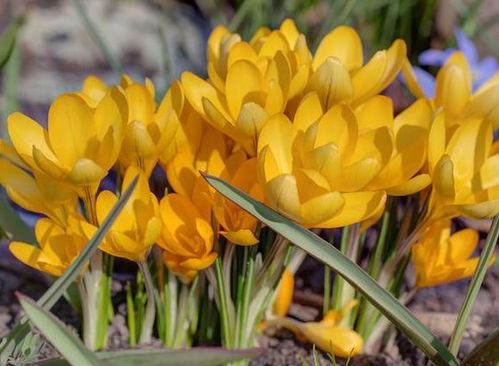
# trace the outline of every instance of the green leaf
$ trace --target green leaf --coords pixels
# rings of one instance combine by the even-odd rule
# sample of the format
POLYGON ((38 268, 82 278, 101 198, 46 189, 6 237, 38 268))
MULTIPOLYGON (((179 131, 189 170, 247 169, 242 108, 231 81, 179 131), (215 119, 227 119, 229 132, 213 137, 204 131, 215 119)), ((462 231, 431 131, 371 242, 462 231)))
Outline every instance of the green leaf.
MULTIPOLYGON (((76 259, 64 274, 54 282, 51 286, 37 302, 38 305, 46 309, 50 309, 61 297, 70 285, 76 278, 80 274, 83 267, 102 241, 129 199, 137 183, 138 178, 135 178, 128 188, 121 197, 109 213, 104 221, 91 239, 76 259)), ((22 319, 20 323, 13 328, 6 338, 5 337, 0 345, 0 365, 6 364, 8 358, 17 345, 21 343, 24 338, 29 332, 29 326, 26 322, 26 319, 22 319)))
POLYGON ((4 33, 0 37, 0 68, 2 68, 8 60, 11 53, 15 44, 18 32, 19 29, 22 23, 22 17, 17 17, 11 21, 8 27, 4 33))
MULTIPOLYGON (((143 364, 149 366, 165 366, 188 365, 204 366, 221 365, 245 359, 249 359, 259 356, 264 352, 257 348, 241 350, 229 350, 222 348, 209 348, 199 347, 190 349, 179 349, 175 350, 169 349, 152 349, 130 350, 110 352, 99 352, 94 355, 99 359, 101 365, 110 366, 134 366, 143 364)), ((38 364, 41 366, 67 366, 70 364, 65 360, 61 360, 51 360, 38 364)))
POLYGON ((71 365, 88 366, 100 366, 101 364, 91 351, 89 351, 79 339, 69 332, 65 325, 51 313, 43 308, 28 297, 20 295, 19 298, 21 305, 31 321, 41 332, 45 337, 66 359, 71 365))
POLYGON ((351 261, 339 251, 324 240, 310 231, 292 222, 268 207, 252 198, 245 193, 218 178, 210 176, 205 176, 206 180, 219 192, 277 232, 311 255, 329 266, 361 293, 401 331, 437 365, 448 366, 458 365, 457 361, 450 351, 418 320, 395 298, 385 290, 357 264, 351 261))
POLYGON ((484 280, 487 269, 494 255, 495 249, 499 236, 499 215, 494 218, 494 219, 487 237, 486 243, 481 255, 466 296, 458 316, 449 345, 450 351, 457 355, 466 325, 473 306, 477 297, 482 284, 484 280))
POLYGON ((496 366, 499 362, 499 328, 492 333, 483 341, 474 348, 468 356, 462 361, 461 366, 496 366))

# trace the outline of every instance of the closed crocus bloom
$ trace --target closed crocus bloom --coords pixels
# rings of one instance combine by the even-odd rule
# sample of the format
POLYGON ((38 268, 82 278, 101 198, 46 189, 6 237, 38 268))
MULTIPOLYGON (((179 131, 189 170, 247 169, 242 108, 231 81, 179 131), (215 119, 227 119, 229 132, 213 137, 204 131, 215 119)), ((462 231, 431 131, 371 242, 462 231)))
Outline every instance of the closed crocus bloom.
POLYGON ((9 244, 9 248, 13 255, 22 262, 40 271, 56 276, 61 276, 73 262, 87 243, 88 239, 80 230, 73 230, 76 226, 76 220, 69 219, 69 224, 65 228, 48 218, 43 218, 37 221, 35 229, 35 235, 40 248, 30 244, 15 241, 9 244))
POLYGON ((122 81, 127 99, 129 112, 125 135, 119 160, 121 166, 125 168, 133 165, 137 166, 149 176, 163 151, 173 142, 179 122, 178 118, 181 112, 183 103, 183 96, 178 81, 174 82, 161 103, 157 108, 154 98, 154 88, 151 81, 146 78, 146 84, 135 83, 125 76, 122 81))
MULTIPOLYGON (((451 221, 447 219, 436 222, 433 224, 423 233, 421 241, 417 242, 412 249, 412 258, 416 274, 417 287, 428 287, 452 282, 464 278, 472 276, 478 263, 479 257, 471 257, 475 251, 479 240, 478 232, 471 229, 464 229, 451 234, 451 221)), ((493 259, 489 265, 493 263, 493 259)))
MULTIPOLYGON (((155 196, 150 192, 147 177, 136 167, 133 166, 127 169, 123 182, 123 190, 126 190, 135 177, 139 177, 138 183, 126 205, 120 213, 105 239, 99 248, 103 251, 115 256, 124 258, 138 262, 144 260, 161 233, 161 222, 159 216, 158 202, 155 196)), ((97 198, 96 204, 97 218, 100 225, 103 222, 118 200, 118 197, 112 192, 106 190, 101 192, 97 198)))
POLYGON ((32 175, 5 159, 0 159, 0 184, 4 186, 10 199, 26 210, 46 215, 63 227, 66 223, 68 216, 76 211, 77 203, 77 196, 71 188, 59 182, 52 180, 40 172, 35 171, 32 175))
POLYGON ((108 90, 103 98, 95 108, 90 107, 78 94, 65 94, 60 96, 54 101, 49 110, 47 130, 27 116, 16 112, 8 117, 8 132, 13 145, 19 155, 32 170, 42 172, 52 179, 63 182, 71 186, 83 197, 87 197, 95 192, 101 179, 105 177, 118 158, 128 114, 127 104, 125 96, 120 87, 115 87, 108 90))
POLYGON ((207 55, 208 61, 208 74, 210 83, 223 93, 229 67, 237 60, 244 59, 255 63, 262 71, 269 66, 268 61, 279 51, 285 56, 290 64, 292 89, 296 92, 305 85, 309 72, 309 65, 311 61, 311 55, 306 43, 305 36, 299 33, 293 20, 285 19, 278 30, 272 31, 265 27, 258 29, 251 40, 247 42, 242 41, 239 34, 230 33, 225 26, 220 25, 215 28, 208 39, 207 55))
POLYGON ((158 244, 164 249, 163 257, 165 263, 169 269, 178 275, 184 282, 189 283, 196 276, 197 272, 210 266, 218 255, 213 251, 214 237, 213 229, 210 224, 200 210, 192 203, 190 199, 182 195, 173 193, 165 196, 160 203, 160 212, 163 228, 158 244))
POLYGON ((345 102, 353 105, 357 105, 385 89, 395 78, 400 71, 406 58, 406 44, 401 40, 397 40, 386 50, 378 51, 364 66, 362 44, 359 36, 353 28, 345 26, 338 26, 322 39, 314 55, 312 64, 313 70, 307 90, 315 90, 319 95, 322 107, 326 110, 338 102, 345 102))
MULTIPOLYGON (((484 118, 491 121, 495 127, 499 127, 499 74, 495 76, 485 83, 474 93, 472 89, 472 76, 470 68, 465 56, 462 52, 457 51, 450 56, 437 74, 435 88, 435 96, 432 101, 434 108, 443 107, 446 115, 446 120, 450 127, 464 120, 471 118, 484 118)), ((419 86, 409 63, 406 61, 403 71, 409 88, 413 94, 419 97, 424 97, 424 93, 419 86)))
POLYGON ((499 213, 499 154, 497 143, 493 145, 493 135, 490 121, 482 118, 471 118, 464 120, 457 126, 450 128, 446 122, 445 113, 441 112, 435 119, 430 132, 428 152, 428 165, 433 185, 431 205, 429 215, 434 218, 455 216, 459 214, 474 218, 491 218, 499 213))
POLYGON ((276 296, 274 302, 273 309, 275 314, 280 317, 284 317, 288 312, 289 308, 291 304, 294 290, 294 277, 293 273, 289 270, 285 269, 282 276, 278 286, 276 296))
MULTIPOLYGON (((220 177, 236 187, 249 194, 256 199, 262 201, 263 199, 263 192, 257 178, 257 158, 252 158, 248 159, 245 153, 241 149, 224 160, 217 151, 213 152, 208 163, 207 172, 212 175, 220 177)), ((255 235, 255 231, 258 223, 257 219, 217 192, 211 189, 212 197, 213 213, 217 222, 221 227, 220 234, 232 243, 242 245, 253 245, 258 243, 258 239, 255 235)))

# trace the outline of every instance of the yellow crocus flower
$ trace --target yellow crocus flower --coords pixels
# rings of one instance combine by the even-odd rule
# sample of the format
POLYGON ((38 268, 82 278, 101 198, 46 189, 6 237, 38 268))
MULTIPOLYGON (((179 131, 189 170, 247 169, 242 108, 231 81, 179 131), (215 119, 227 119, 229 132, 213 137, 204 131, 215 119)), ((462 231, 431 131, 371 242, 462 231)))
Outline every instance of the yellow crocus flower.
POLYGON ((159 246, 164 250, 163 257, 165 263, 170 270, 180 276, 183 281, 187 283, 191 281, 196 276, 197 272, 208 267, 213 263, 217 256, 216 252, 213 251, 214 239, 214 232, 206 216, 194 205, 190 199, 180 194, 173 193, 165 196, 160 203, 160 214, 163 225, 163 229, 158 242, 159 246))
POLYGON ((37 221, 35 228, 35 235, 40 247, 29 244, 15 241, 9 244, 9 248, 13 255, 22 262, 36 269, 54 276, 61 276, 73 262, 87 243, 88 239, 81 231, 77 229, 77 219, 73 220, 71 217, 68 221, 69 225, 64 227, 47 218, 42 218, 37 221))
MULTIPOLYGON (((159 158, 172 143, 177 133, 179 118, 182 112, 184 100, 183 94, 179 81, 174 81, 158 107, 155 101, 155 89, 151 80, 147 77, 144 84, 133 81, 128 75, 124 74, 121 79, 121 86, 125 93, 128 106, 128 118, 119 160, 120 165, 123 171, 131 165, 137 166, 145 172, 150 175, 159 158)), ((89 105, 94 106, 99 103, 108 88, 102 80, 95 76, 89 76, 84 81, 82 90, 77 94, 84 98, 89 105)))
POLYGON ((412 248, 412 258, 416 274, 416 287, 428 287, 452 282, 464 278, 472 276, 478 263, 479 257, 471 257, 478 244, 479 238, 479 233, 472 229, 464 229, 451 234, 451 221, 448 219, 444 219, 433 224, 424 232, 420 241, 414 244, 412 248))
POLYGON ((374 96, 353 111, 347 104, 339 104, 322 113, 318 94, 312 93, 306 96, 298 108, 293 123, 285 115, 276 115, 266 122, 258 140, 258 154, 259 175, 264 188, 266 198, 272 207, 296 221, 308 227, 340 227, 363 221, 375 216, 383 209, 387 193, 393 195, 406 195, 419 191, 430 183, 429 175, 417 173, 424 163, 427 135, 431 109, 424 100, 418 101, 394 119, 391 101, 384 96, 374 96))
MULTIPOLYGON (((255 235, 255 231, 258 223, 257 219, 217 192, 212 189, 208 189, 212 194, 213 213, 217 223, 222 227, 219 233, 232 243, 242 245, 252 245, 257 244, 259 240, 255 235)), ((208 163, 207 172, 212 175, 218 176, 257 199, 263 201, 263 192, 257 178, 257 158, 252 158, 248 159, 245 153, 241 149, 224 160, 216 151, 212 153, 211 157, 208 163)))
POLYGON ((333 30, 322 39, 314 55, 312 63, 313 72, 307 90, 315 90, 319 95, 322 107, 326 110, 340 102, 344 102, 356 106, 385 89, 395 78, 402 68, 406 57, 406 47, 405 42, 399 39, 393 42, 389 49, 376 52, 367 63, 363 64, 363 57, 362 44, 359 36, 353 28, 346 26, 339 26, 333 30))
POLYGON ((280 317, 266 322, 266 325, 279 325, 286 328, 295 334, 298 339, 303 342, 313 343, 323 351, 332 353, 337 356, 346 358, 355 356, 361 352, 364 344, 363 338, 356 332, 353 329, 339 325, 344 316, 346 316, 358 302, 356 299, 348 303, 339 311, 330 310, 320 322, 301 322, 293 319, 280 317))
POLYGON ((10 199, 26 210, 46 215, 56 222, 60 225, 64 226, 69 215, 75 212, 77 207, 77 196, 74 191, 67 186, 59 182, 52 180, 40 172, 35 171, 32 175, 5 159, 0 159, 0 183, 5 189, 10 199))
POLYGON ((445 112, 440 112, 434 121, 429 135, 428 158, 428 166, 433 185, 432 197, 429 214, 433 219, 455 216, 459 214, 474 218, 491 218, 499 213, 499 155, 498 142, 493 143, 493 137, 491 121, 483 118, 470 118, 462 120, 459 124, 449 128, 446 119, 445 112))
MULTIPOLYGON (((496 128, 499 127, 499 73, 481 86, 477 91, 473 93, 472 88, 472 79, 471 70, 464 54, 460 51, 456 51, 448 58, 443 66, 437 73, 435 91, 435 96, 432 102, 435 109, 443 106, 449 127, 469 118, 485 118, 491 121, 496 128)), ((418 84, 415 76, 408 61, 406 61, 403 70, 409 88, 413 94, 419 98, 424 98, 425 96, 418 84)))
POLYGON ((183 98, 179 83, 175 80, 159 106, 157 108, 154 98, 154 88, 151 81, 145 85, 124 78, 123 82, 129 110, 128 123, 125 131, 125 135, 119 159, 120 164, 125 168, 133 165, 137 166, 149 175, 166 148, 173 142, 179 123, 178 117, 180 116, 183 102, 183 98))
POLYGON ((105 177, 118 158, 122 141, 128 113, 126 98, 120 87, 113 87, 107 91, 105 95, 95 108, 90 107, 83 98, 75 94, 64 94, 56 98, 49 109, 48 122, 48 129, 45 129, 35 121, 23 114, 17 112, 9 116, 7 125, 10 138, 14 147, 19 155, 33 171, 40 171, 52 179, 63 182, 71 186, 84 198, 94 194, 101 179, 105 177))
MULTIPOLYGON (((114 256, 120 257, 139 262, 145 259, 159 236, 161 231, 161 221, 159 217, 159 210, 157 200, 153 193, 150 192, 147 177, 137 167, 131 166, 126 172, 123 182, 123 190, 126 190, 135 177, 139 176, 138 183, 129 200, 118 216, 116 220, 105 239, 99 248, 103 251, 114 256)), ((115 194, 106 190, 97 195, 96 208, 98 223, 102 224, 108 214, 117 202, 118 198, 115 194)), ((93 236, 93 232, 88 232, 89 237, 93 236)))

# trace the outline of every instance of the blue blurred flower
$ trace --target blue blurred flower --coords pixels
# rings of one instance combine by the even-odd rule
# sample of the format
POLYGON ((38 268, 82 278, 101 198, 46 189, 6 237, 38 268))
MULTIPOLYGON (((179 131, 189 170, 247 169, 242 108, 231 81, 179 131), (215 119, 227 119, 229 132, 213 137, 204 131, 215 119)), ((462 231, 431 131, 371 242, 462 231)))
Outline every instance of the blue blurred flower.
MULTIPOLYGON (((419 56, 418 60, 420 65, 425 66, 430 66, 441 67, 454 51, 461 51, 465 55, 471 70, 472 76, 473 90, 475 90, 494 75, 499 69, 499 63, 495 58, 488 56, 480 61, 477 50, 473 42, 465 34, 461 29, 456 29, 454 33, 457 43, 457 48, 451 48, 444 50, 430 49, 422 52, 419 56)), ((435 78, 428 72, 418 67, 414 67, 414 71, 421 87, 428 98, 433 98, 435 91, 435 78)))

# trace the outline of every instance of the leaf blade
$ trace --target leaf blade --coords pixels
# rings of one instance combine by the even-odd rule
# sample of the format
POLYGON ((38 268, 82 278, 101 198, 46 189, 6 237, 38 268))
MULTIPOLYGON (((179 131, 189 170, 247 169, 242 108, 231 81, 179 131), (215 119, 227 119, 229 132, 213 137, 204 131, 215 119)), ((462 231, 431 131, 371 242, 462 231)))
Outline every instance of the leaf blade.
POLYGON ((216 177, 205 175, 205 179, 220 193, 301 248, 311 255, 329 266, 361 293, 389 319, 400 330, 426 354, 435 364, 445 366, 458 364, 457 360, 443 344, 393 296, 385 290, 361 268, 346 257, 339 251, 317 235, 292 222, 263 204, 253 199, 245 193, 216 177))
POLYGON ((66 359, 71 365, 92 366, 102 366, 99 361, 83 344, 80 340, 69 332, 63 323, 48 311, 43 308, 28 297, 20 295, 19 298, 21 305, 32 323, 38 328, 45 337, 66 359))

